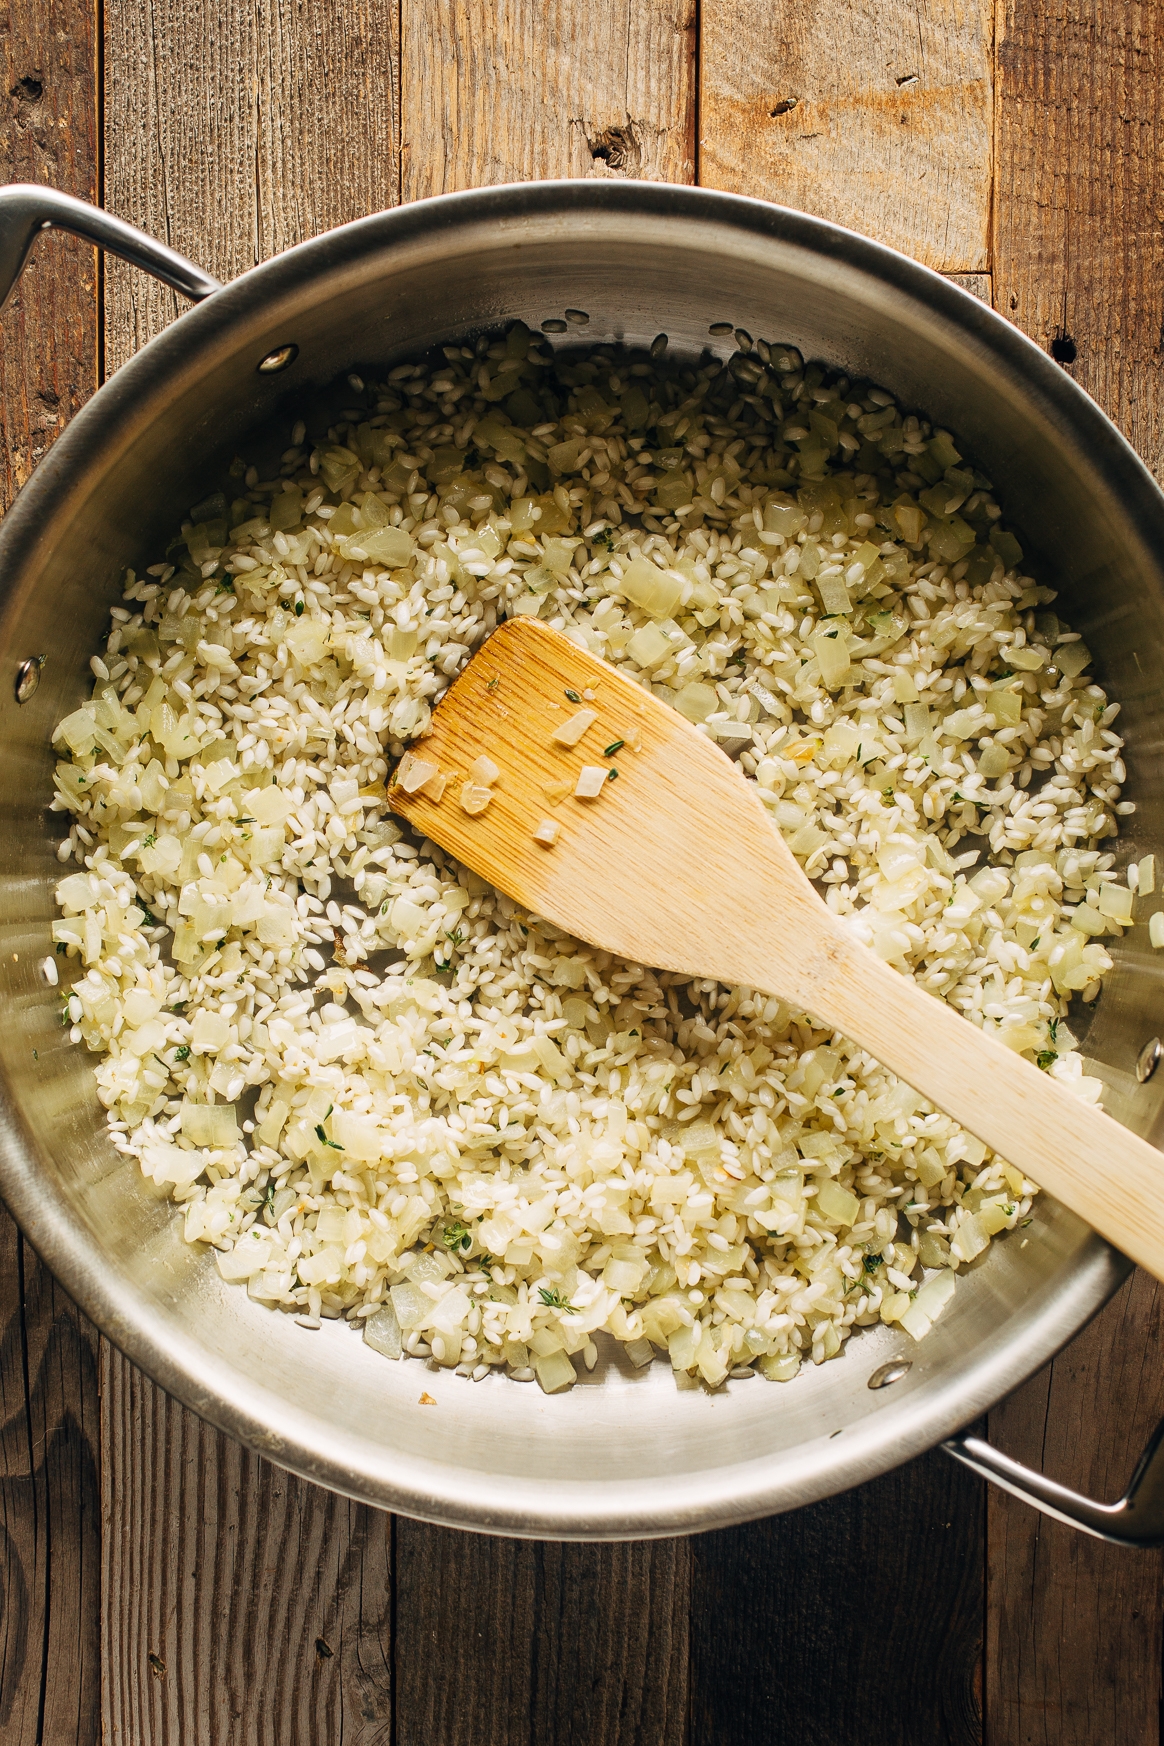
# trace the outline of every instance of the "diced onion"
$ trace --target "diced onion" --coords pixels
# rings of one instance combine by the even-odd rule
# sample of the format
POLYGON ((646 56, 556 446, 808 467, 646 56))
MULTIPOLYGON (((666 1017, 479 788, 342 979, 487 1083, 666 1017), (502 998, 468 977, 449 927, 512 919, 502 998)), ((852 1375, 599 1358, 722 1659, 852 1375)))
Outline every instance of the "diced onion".
POLYGON ((540 821, 533 834, 535 841, 545 846, 552 846, 556 841, 559 834, 559 826, 557 822, 549 818, 545 818, 540 821))
POLYGON ((460 803, 463 811, 473 816, 483 813, 489 805, 493 797, 492 791, 487 787, 467 780, 461 788, 460 803))
POLYGON ((486 786, 490 786, 497 781, 500 774, 499 768, 488 756, 480 755, 469 768, 469 776, 472 781, 486 786))
POLYGON ((583 736, 597 718, 597 712, 592 709, 584 709, 577 712, 556 730, 551 737, 554 744, 564 747, 572 747, 577 745, 583 736))
POLYGON ((608 780, 608 770, 603 766, 584 765, 580 771, 574 789, 575 798, 592 799, 600 795, 608 780))
POLYGON ((438 765, 411 752, 405 752, 397 769, 397 785, 406 793, 412 794, 418 792, 439 773, 438 765))

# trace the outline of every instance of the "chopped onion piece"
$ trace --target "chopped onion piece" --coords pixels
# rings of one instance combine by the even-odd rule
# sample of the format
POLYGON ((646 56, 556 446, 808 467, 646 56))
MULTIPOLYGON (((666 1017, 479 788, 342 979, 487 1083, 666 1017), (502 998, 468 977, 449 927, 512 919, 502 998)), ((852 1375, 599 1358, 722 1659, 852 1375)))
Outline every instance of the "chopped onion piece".
POLYGON ((635 751, 641 750, 642 738, 640 724, 633 722, 621 730, 621 737, 626 747, 635 751))
POLYGON ((564 747, 572 747, 577 745, 585 733, 597 718, 597 713, 592 709, 585 709, 577 712, 552 734, 552 743, 564 747))
POLYGON ((1164 948, 1164 911, 1156 911, 1149 920, 1149 937, 1151 945, 1156 949, 1164 948))
POLYGON ((425 782, 420 792, 435 803, 439 803, 450 779, 448 773, 437 772, 425 782))
POLYGON ((572 792, 572 785, 568 778, 545 785, 542 789, 542 792, 553 807, 558 805, 572 792))
POLYGON ((460 798, 461 807, 467 814, 476 815, 483 813, 493 798, 492 790, 487 787, 467 780, 462 786, 460 798))
POLYGON ((419 757, 411 752, 405 752, 397 769, 397 785, 409 794, 417 792, 440 773, 438 767, 435 763, 419 757))
POLYGON ((605 766, 584 765, 579 773, 574 790, 575 797, 583 799, 592 799, 597 797, 602 791, 607 782, 609 772, 605 766))
POLYGON ((538 825, 533 834, 536 842, 545 846, 551 846, 556 842, 560 828, 557 822, 546 817, 538 825))
POLYGON ((1155 891, 1156 883, 1156 874, 1155 857, 1152 853, 1141 859, 1138 864, 1137 890, 1140 896, 1149 895, 1155 891))
POLYGON ((483 755, 478 757, 470 767, 469 772, 469 778, 474 782, 489 786, 496 782, 500 774, 499 767, 487 756, 483 755))

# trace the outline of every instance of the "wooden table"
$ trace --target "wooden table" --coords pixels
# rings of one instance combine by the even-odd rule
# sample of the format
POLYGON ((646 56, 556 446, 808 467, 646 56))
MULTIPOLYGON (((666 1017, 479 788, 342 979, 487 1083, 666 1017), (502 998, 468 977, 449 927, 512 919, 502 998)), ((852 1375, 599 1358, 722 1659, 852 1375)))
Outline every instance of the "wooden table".
MULTIPOLYGON (((352 1505, 265 1465, 176 1406, 97 1336, 0 1212, 0 1743, 217 1746, 733 1746, 941 1746, 1159 1746, 1163 1559, 1105 1547, 1040 1518, 933 1454, 857 1491, 794 1515, 693 1539, 599 1548, 461 1536, 352 1505)), ((446 189, 537 176, 625 175, 687 181, 769 197, 855 225, 958 277, 1047 348, 1107 409, 1158 473, 1164 468, 1164 195, 1164 5, 1155 0, 981 0, 597 0, 39 0, 3 0, 3 179, 41 180, 108 205, 225 277, 336 222, 446 189)), ((173 294, 61 237, 43 242, 0 326, 4 502, 100 380, 178 312, 173 294)), ((994 1440, 1070 1484, 1115 1496, 1163 1405, 1160 1290, 1139 1276, 1058 1360, 989 1417, 994 1440)))

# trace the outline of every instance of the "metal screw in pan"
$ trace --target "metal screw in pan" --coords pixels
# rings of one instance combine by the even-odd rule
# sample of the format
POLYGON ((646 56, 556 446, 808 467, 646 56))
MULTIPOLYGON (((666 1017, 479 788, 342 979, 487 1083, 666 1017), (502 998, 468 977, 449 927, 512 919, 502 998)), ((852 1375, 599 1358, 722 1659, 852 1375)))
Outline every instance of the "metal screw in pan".
POLYGON ((1136 1078, 1142 1084, 1150 1080, 1155 1072, 1164 1053, 1164 1047, 1158 1037, 1153 1037, 1143 1047, 1138 1057, 1136 1065, 1136 1078))
POLYGON ((39 684, 41 671, 48 657, 41 655, 21 661, 17 669, 14 688, 17 702, 22 705, 33 696, 39 684))

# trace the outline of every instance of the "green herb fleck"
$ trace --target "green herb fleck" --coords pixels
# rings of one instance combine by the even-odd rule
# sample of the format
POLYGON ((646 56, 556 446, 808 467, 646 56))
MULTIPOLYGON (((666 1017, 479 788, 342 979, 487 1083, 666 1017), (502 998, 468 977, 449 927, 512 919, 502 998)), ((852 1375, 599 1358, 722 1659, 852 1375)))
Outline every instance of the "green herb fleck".
POLYGON ((893 801, 894 791, 893 787, 886 787, 881 792, 882 799, 887 803, 893 801))
POLYGON ((866 1254, 864 1261, 864 1270, 868 1273, 874 1272, 882 1263, 883 1258, 880 1253, 866 1254))
POLYGON ((1058 1058, 1057 1051, 1053 1049, 1048 1049, 1037 1052, 1036 1063, 1039 1068, 1046 1071, 1052 1067, 1058 1058))
POLYGON ((297 600, 294 607, 295 616, 298 617, 302 616, 305 608, 305 603, 301 600, 297 600))
POLYGON ((494 691, 499 686, 499 676, 496 676, 488 681, 485 688, 490 692, 494 691))
POLYGON ((472 1235, 464 1223, 458 1220, 446 1225, 442 1231, 442 1240, 446 1248, 452 1251, 468 1251, 472 1244, 472 1235))
POLYGON ((317 1124, 315 1130, 317 1137, 321 1143, 329 1148, 342 1151, 344 1149, 339 1144, 328 1139, 325 1134, 322 1124, 317 1124))
POLYGON ((607 780, 612 781, 618 778, 619 772, 616 767, 611 767, 607 775, 607 780))
POLYGON ((147 848, 152 846, 157 842, 156 832, 152 832, 143 837, 138 846, 140 848, 147 848))
POLYGON ((608 757, 615 755, 618 751, 622 749, 625 743, 621 738, 611 743, 604 751, 602 755, 608 757))
POLYGON ((563 1297, 561 1290, 557 1287, 550 1289, 539 1287, 539 1296, 543 1305, 567 1314, 573 1314, 578 1313, 576 1307, 563 1297))
POLYGON ((185 1062, 189 1058, 191 1050, 189 1045, 181 1045, 176 1048, 175 1053, 175 1063, 185 1062))
POLYGON ((574 703, 580 703, 582 700, 580 694, 573 689, 567 688, 564 693, 567 699, 574 703))

